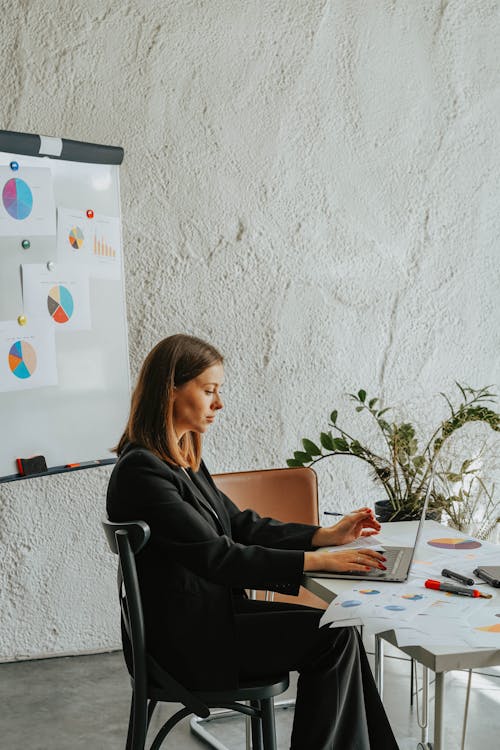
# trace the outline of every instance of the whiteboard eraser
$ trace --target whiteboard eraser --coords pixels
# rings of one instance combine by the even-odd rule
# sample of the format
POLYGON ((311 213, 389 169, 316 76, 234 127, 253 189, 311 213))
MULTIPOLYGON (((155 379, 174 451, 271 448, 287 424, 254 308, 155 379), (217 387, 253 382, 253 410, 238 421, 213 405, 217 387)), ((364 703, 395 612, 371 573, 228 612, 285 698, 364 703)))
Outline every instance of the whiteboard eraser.
POLYGON ((20 476, 26 476, 46 472, 47 470, 47 466, 45 458, 42 454, 37 456, 33 456, 29 458, 17 458, 16 460, 20 476))

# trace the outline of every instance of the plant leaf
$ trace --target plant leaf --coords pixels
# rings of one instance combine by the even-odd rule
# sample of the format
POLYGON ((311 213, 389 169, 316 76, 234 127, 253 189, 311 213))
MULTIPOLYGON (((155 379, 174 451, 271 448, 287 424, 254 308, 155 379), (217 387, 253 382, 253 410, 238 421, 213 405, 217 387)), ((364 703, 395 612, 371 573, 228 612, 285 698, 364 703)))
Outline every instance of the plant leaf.
POLYGON ((358 391, 358 397, 360 401, 364 403, 366 399, 366 395, 367 395, 365 390, 362 389, 358 391))
POLYGON ((349 450, 349 446, 347 442, 344 438, 336 438, 332 440, 333 448, 333 450, 342 451, 347 451, 349 450))
POLYGON ((317 456, 321 455, 321 450, 315 443, 305 437, 302 442, 304 449, 310 456, 317 456))
POLYGON ((334 450, 333 445, 333 439, 331 433, 328 433, 322 432, 320 436, 320 440, 321 446, 327 450, 331 451, 334 450))
POLYGON ((355 455, 362 455, 365 451, 365 450, 361 444, 357 440, 353 440, 349 446, 350 452, 354 454, 355 455))
POLYGON ((294 457, 295 459, 304 463, 310 462, 312 459, 311 455, 308 453, 300 451, 295 451, 294 453, 294 457))
POLYGON ((302 462, 295 459, 287 459, 287 461, 286 462, 289 467, 302 467, 303 465, 303 463, 302 462))
POLYGON ((330 419, 333 424, 335 424, 338 416, 338 412, 339 411, 335 410, 331 412, 330 419))
POLYGON ((368 406, 369 406, 370 409, 374 409, 373 408, 375 404, 379 399, 377 398, 372 398, 369 402, 368 406))

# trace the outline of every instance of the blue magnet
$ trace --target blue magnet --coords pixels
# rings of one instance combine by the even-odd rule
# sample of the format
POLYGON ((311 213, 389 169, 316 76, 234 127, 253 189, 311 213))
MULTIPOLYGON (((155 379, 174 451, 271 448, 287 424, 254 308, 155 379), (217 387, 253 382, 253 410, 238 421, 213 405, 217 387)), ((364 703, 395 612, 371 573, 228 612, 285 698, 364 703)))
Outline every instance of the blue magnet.
POLYGON ((14 161, 10 162, 10 167, 13 171, 17 171, 19 169, 19 165, 17 161, 14 161))

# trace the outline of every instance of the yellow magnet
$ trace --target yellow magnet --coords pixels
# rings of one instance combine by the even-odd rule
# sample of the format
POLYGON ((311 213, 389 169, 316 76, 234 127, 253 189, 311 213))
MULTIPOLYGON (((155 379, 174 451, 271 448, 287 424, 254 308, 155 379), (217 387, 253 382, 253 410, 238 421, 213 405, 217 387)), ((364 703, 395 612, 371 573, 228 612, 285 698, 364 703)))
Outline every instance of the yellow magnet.
POLYGON ((27 319, 25 315, 19 315, 17 319, 18 324, 22 326, 23 326, 27 323, 27 319))

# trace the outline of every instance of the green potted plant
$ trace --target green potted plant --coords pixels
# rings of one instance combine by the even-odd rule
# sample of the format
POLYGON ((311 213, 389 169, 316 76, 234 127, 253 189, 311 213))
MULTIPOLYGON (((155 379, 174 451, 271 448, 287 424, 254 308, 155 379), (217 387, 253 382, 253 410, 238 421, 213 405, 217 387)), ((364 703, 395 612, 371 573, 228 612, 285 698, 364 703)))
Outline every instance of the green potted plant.
POLYGON ((440 487, 436 498, 446 515, 450 526, 463 532, 467 532, 480 539, 490 539, 497 542, 500 519, 500 501, 495 499, 495 484, 486 482, 481 473, 483 448, 475 458, 463 461, 458 470, 453 470, 451 462, 439 472, 440 487))
POLYGON ((354 437, 338 423, 338 410, 331 411, 329 430, 320 434, 319 444, 307 438, 302 439, 303 450, 295 451, 292 458, 287 460, 288 467, 311 466, 326 458, 334 456, 351 456, 368 464, 374 479, 384 490, 386 498, 375 503, 375 511, 379 520, 410 520, 420 515, 430 476, 434 469, 434 480, 429 503, 429 516, 439 519, 443 510, 454 507, 456 492, 447 493, 446 485, 441 481, 437 463, 444 445, 454 433, 468 423, 481 422, 500 433, 500 415, 489 406, 497 400, 496 394, 490 392, 490 386, 476 389, 456 383, 460 396, 459 402, 455 405, 445 393, 440 394, 445 400, 449 409, 449 415, 441 421, 425 442, 419 442, 414 425, 406 421, 399 423, 389 420, 389 413, 393 407, 381 408, 379 397, 369 398, 365 390, 361 389, 355 394, 348 394, 357 412, 362 412, 374 420, 381 438, 380 449, 367 446, 367 442, 354 437))

